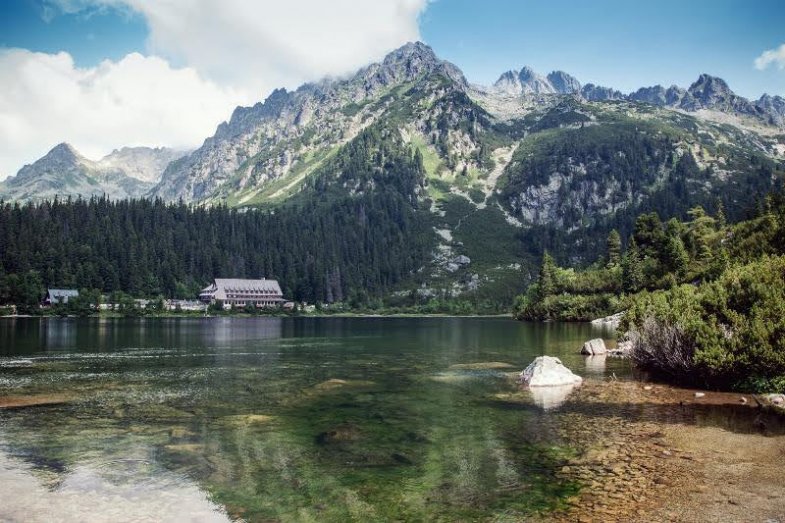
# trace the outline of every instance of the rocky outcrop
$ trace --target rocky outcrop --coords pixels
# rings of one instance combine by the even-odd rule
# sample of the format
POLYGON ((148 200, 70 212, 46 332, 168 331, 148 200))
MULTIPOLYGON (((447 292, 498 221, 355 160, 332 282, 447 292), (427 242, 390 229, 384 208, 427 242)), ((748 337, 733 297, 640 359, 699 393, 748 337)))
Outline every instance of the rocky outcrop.
POLYGON ((625 95, 619 91, 608 87, 600 86, 591 83, 587 84, 581 89, 580 94, 585 100, 590 101, 622 100, 626 99, 625 95))
POLYGON ((548 74, 547 79, 551 84, 556 92, 560 94, 577 94, 581 89, 581 84, 576 78, 562 71, 554 71, 548 74))
POLYGON ((621 312, 605 317, 592 320, 591 324, 596 326, 605 327, 616 329, 618 328, 623 317, 625 313, 621 312))
POLYGON ((564 365, 559 358, 548 356, 539 356, 528 366, 521 372, 519 380, 523 384, 533 388, 538 387, 556 387, 561 386, 576 385, 582 383, 582 378, 571 371, 564 365))
POLYGON ((785 413, 785 394, 779 394, 774 393, 770 394, 765 394, 758 396, 754 396, 760 406, 767 407, 772 407, 781 410, 785 413))
POLYGON ((592 356, 597 355, 603 355, 607 353, 607 349, 603 340, 599 338, 585 342, 581 350, 581 354, 586 355, 592 356))
POLYGON ((630 357, 633 347, 633 342, 630 340, 618 341, 616 348, 609 350, 607 354, 614 357, 626 358, 630 357))
POLYGON ((520 71, 512 70, 503 73, 493 85, 493 89, 497 92, 510 95, 552 95, 556 94, 563 95, 579 93, 581 86, 580 82, 572 76, 562 71, 553 71, 545 77, 539 74, 526 65, 520 71))
POLYGON ((163 173, 169 164, 187 154, 188 150, 179 150, 163 147, 152 148, 148 147, 123 147, 115 150, 98 161, 99 165, 106 169, 115 169, 123 172, 128 176, 147 183, 156 183, 160 180, 163 173))
POLYGON ((769 124, 781 127, 785 127, 785 98, 778 96, 772 96, 765 94, 755 103, 769 120, 769 124))

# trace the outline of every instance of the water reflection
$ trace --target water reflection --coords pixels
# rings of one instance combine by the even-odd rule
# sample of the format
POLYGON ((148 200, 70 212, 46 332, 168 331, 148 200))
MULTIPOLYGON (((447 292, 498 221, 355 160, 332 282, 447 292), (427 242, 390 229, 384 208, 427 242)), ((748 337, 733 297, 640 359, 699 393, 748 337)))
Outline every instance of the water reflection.
POLYGON ((551 410, 562 406, 567 400, 570 395, 579 385, 573 384, 568 385, 545 387, 534 387, 528 388, 535 404, 543 410, 551 410))
POLYGON ((2 502, 0 506, 0 520, 36 522, 59 521, 64 523, 89 521, 94 522, 136 521, 140 522, 175 521, 224 522, 231 521, 222 508, 210 502, 206 494, 195 485, 184 478, 174 476, 164 470, 159 470, 153 475, 146 475, 133 481, 124 476, 119 482, 116 477, 107 478, 101 470, 88 466, 82 466, 66 473, 53 484, 52 478, 0 450, 0 484, 2 488, 2 502))
POLYGON ((589 356, 585 356, 584 359, 585 366, 587 373, 595 375, 602 375, 605 373, 607 356, 605 355, 593 355, 589 356))

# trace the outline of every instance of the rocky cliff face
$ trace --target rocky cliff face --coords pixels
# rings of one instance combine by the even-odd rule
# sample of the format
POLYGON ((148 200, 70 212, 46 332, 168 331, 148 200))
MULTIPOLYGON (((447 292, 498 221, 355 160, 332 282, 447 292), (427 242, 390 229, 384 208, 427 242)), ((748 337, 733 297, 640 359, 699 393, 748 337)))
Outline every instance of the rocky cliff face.
POLYGON ((296 178, 311 170, 339 146, 346 143, 384 114, 386 101, 392 99, 395 90, 425 79, 439 78, 460 89, 467 87, 466 81, 459 69, 450 63, 438 59, 429 47, 419 42, 409 44, 389 54, 382 62, 369 65, 347 80, 328 80, 303 86, 293 92, 277 89, 263 102, 251 107, 237 107, 229 121, 220 125, 213 137, 207 139, 204 145, 180 161, 171 164, 164 174, 161 182, 150 194, 172 200, 198 201, 217 196, 226 198, 239 193, 243 193, 241 204, 254 199, 265 185, 292 176, 296 178))

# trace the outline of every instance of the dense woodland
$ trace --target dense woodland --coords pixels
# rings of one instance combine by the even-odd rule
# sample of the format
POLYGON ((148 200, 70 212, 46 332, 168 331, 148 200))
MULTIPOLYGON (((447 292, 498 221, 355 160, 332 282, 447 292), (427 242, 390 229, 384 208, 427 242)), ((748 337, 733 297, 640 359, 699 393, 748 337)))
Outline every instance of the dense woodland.
POLYGON ((119 290, 137 296, 193 297, 215 277, 265 277, 278 279, 287 298, 325 303, 381 295, 425 263, 429 251, 428 230, 417 216, 416 186, 422 178, 422 159, 396 140, 384 138, 383 130, 369 130, 345 148, 325 170, 313 179, 300 199, 275 209, 239 211, 220 206, 208 208, 143 200, 112 202, 105 198, 20 205, 13 203, 0 204, 0 303, 32 304, 39 300, 45 287, 95 288, 107 293, 119 290))

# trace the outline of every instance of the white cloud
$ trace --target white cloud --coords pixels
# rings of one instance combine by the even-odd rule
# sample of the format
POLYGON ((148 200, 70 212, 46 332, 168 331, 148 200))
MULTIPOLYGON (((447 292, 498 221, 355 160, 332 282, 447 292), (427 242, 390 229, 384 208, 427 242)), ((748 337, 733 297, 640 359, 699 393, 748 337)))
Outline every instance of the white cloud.
POLYGON ((122 145, 136 145, 188 147, 199 144, 227 116, 234 105, 245 100, 242 93, 205 80, 192 68, 172 68, 164 59, 132 53, 117 62, 105 61, 93 68, 77 69, 69 53, 47 54, 18 49, 1 49, 0 54, 0 141, 3 151, 0 157, 0 175, 13 175, 23 164, 34 161, 59 142, 67 141, 88 157, 96 159, 122 145))
POLYGON ((0 138, 4 143, 0 163, 0 180, 41 155, 57 142, 68 141, 90 158, 100 156, 119 146, 136 144, 182 146, 196 146, 214 131, 215 125, 228 117, 236 104, 257 102, 277 87, 293 88, 306 81, 351 72, 408 41, 419 40, 418 18, 429 0, 289 0, 285 1, 221 0, 48 0, 47 7, 69 14, 112 8, 135 11, 144 17, 150 30, 147 46, 148 58, 134 53, 117 62, 105 62, 94 68, 77 69, 68 53, 44 54, 15 49, 0 52, 0 138))
POLYGON ((305 81, 348 72, 361 66, 408 41, 419 39, 418 16, 426 6, 426 0, 288 0, 284 1, 208 0, 95 0, 100 1, 123 2, 144 16, 150 28, 149 47, 152 52, 191 65, 218 81, 236 83, 265 93, 278 86, 295 87, 305 81))
POLYGON ((755 59, 754 64, 756 69, 763 70, 767 68, 771 65, 776 65, 777 68, 781 70, 785 69, 785 44, 782 44, 777 48, 764 51, 760 56, 755 59))

